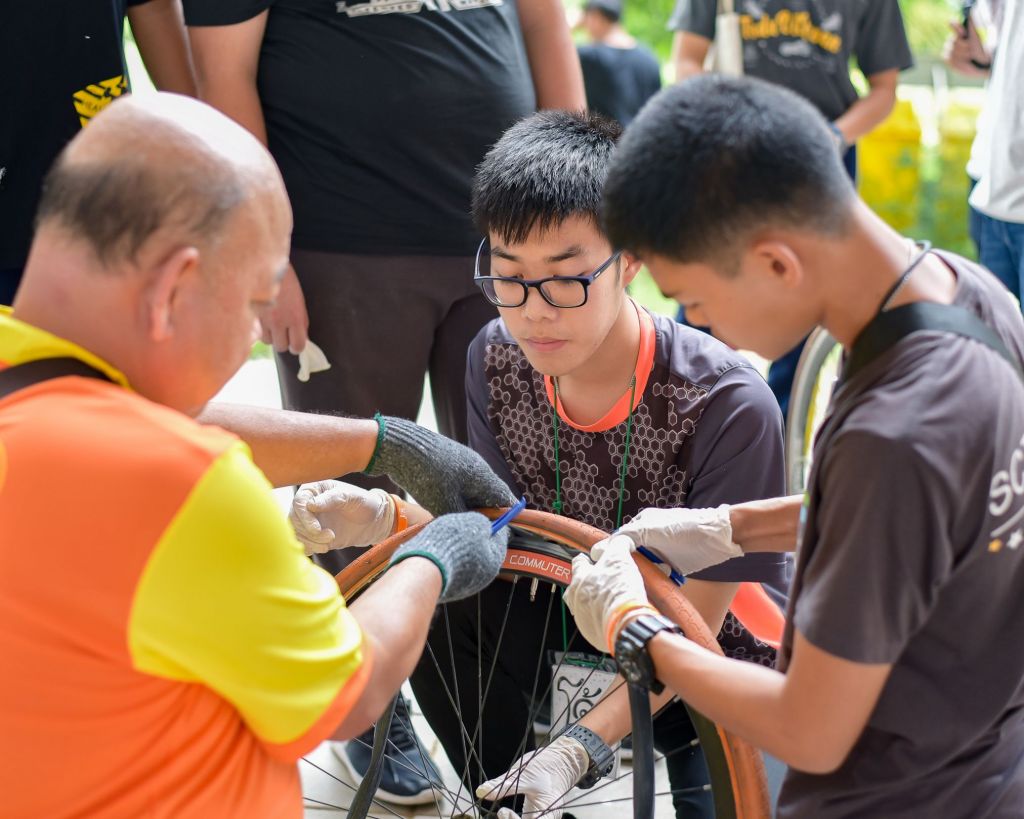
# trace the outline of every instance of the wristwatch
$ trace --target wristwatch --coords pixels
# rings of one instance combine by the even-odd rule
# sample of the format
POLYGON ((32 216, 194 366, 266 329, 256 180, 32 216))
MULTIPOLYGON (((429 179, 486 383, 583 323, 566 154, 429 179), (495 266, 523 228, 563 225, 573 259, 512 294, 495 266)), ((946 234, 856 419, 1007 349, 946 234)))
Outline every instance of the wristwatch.
POLYGON ((590 760, 589 766, 583 777, 577 782, 576 787, 583 789, 589 789, 601 779, 612 771, 614 764, 614 750, 595 733, 587 728, 577 723, 570 726, 562 731, 558 736, 566 736, 576 740, 585 748, 590 760))
POLYGON ((647 689, 656 695, 663 691, 664 685, 655 678, 654 667, 647 648, 649 641, 659 632, 668 631, 682 635, 683 631, 676 624, 659 614, 643 614, 628 621, 626 625, 620 630, 615 643, 615 656, 621 675, 630 683, 647 689))

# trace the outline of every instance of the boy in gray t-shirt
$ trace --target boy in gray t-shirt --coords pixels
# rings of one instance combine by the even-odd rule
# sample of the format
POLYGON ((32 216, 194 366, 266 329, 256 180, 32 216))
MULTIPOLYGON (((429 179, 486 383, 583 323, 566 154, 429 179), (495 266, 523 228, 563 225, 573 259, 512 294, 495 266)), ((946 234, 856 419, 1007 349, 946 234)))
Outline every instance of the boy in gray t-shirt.
POLYGON ((604 218, 612 242, 641 254, 662 290, 727 341, 771 357, 820 322, 849 352, 843 378, 817 442, 807 496, 732 505, 724 510, 645 510, 621 529, 628 537, 609 540, 597 564, 578 558, 566 599, 589 640, 643 666, 705 715, 790 764, 776 813, 781 817, 1020 817, 1024 804, 1024 507, 1024 321, 1011 298, 987 270, 897 235, 858 200, 831 148, 826 122, 799 96, 758 80, 707 77, 678 86, 654 99, 624 136, 606 184, 604 218), (717 657, 667 631, 645 632, 645 594, 620 561, 631 540, 656 549, 683 573, 746 553, 799 549, 778 670, 767 670, 717 657), (616 621, 609 617, 608 600, 618 600, 616 621))

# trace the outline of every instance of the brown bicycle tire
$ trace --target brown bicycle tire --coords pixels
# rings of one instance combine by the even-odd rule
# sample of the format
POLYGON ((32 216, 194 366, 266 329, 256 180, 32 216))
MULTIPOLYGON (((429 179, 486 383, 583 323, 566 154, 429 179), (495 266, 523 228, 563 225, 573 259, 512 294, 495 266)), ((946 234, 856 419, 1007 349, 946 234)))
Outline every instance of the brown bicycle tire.
MULTIPOLYGON (((721 728, 687 705, 699 733, 715 732, 724 755, 737 819, 769 819, 771 813, 769 793, 763 760, 760 751, 744 740, 721 728)), ((687 638, 710 651, 721 654, 721 649, 707 625, 675 584, 650 561, 638 554, 633 556, 643 579, 651 603, 663 614, 680 626, 687 638)), ((537 510, 524 510, 514 521, 515 528, 548 538, 587 554, 593 545, 608 536, 601 530, 568 518, 537 510)), ((372 547, 335 577, 345 599, 353 598, 385 572, 395 550, 422 529, 425 524, 411 527, 372 547)), ((481 512, 492 520, 506 510, 486 509, 481 512)))

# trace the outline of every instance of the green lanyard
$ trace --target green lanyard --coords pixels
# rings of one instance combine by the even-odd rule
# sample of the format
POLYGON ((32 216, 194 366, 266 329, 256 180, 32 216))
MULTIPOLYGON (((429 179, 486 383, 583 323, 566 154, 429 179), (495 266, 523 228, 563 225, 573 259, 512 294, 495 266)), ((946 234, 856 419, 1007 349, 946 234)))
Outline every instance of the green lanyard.
MULTIPOLYGON (((635 373, 630 380, 630 399, 621 469, 620 469, 615 529, 620 528, 622 521, 625 482, 631 450, 631 434, 635 400, 636 378, 635 373)), ((555 514, 561 515, 563 508, 561 488, 559 445, 559 429, 558 410, 559 402, 557 377, 552 377, 554 398, 552 427, 553 431, 555 470, 556 496, 552 509, 555 514)), ((561 605, 563 640, 563 651, 568 651, 568 636, 566 608, 563 598, 561 605)))
MULTIPOLYGON (((626 430, 622 464, 620 469, 615 529, 620 528, 622 521, 625 482, 631 450, 631 433, 635 399, 636 379, 635 373, 631 378, 630 385, 630 399, 626 430)), ((561 515, 563 511, 563 505, 561 492, 559 426, 558 411, 559 399, 558 378, 552 378, 554 398, 553 417, 552 424, 554 447, 556 498, 553 504, 552 511, 556 514, 561 515)))

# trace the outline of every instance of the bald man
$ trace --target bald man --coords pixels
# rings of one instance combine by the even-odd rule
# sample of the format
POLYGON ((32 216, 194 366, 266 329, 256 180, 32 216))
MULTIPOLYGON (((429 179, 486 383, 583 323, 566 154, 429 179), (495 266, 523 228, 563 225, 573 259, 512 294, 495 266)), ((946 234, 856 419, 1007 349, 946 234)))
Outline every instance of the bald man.
MULTIPOLYGON (((116 101, 71 142, 48 176, 24 281, 12 310, 0 311, 0 651, 0 789, 5 817, 59 816, 298 817, 302 812, 296 760, 326 737, 350 738, 376 719, 416 663, 435 604, 471 593, 493 580, 504 554, 504 542, 476 512, 441 516, 398 551, 388 574, 348 608, 331 577, 310 563, 269 494, 270 485, 238 437, 192 419, 245 359, 259 328, 256 313, 274 301, 288 258, 291 216, 281 179, 268 153, 249 133, 202 103, 170 94, 116 101)), ((376 464, 440 513, 507 501, 508 490, 467 450, 406 422, 305 418, 220 407, 207 412, 251 437, 260 463, 275 480, 311 480, 376 464), (445 486, 437 489, 424 475, 445 475, 445 486)))

